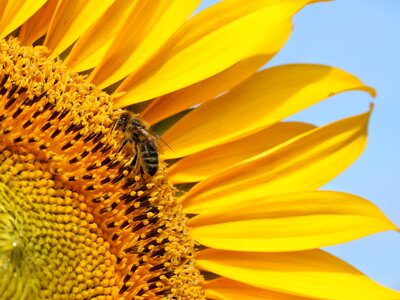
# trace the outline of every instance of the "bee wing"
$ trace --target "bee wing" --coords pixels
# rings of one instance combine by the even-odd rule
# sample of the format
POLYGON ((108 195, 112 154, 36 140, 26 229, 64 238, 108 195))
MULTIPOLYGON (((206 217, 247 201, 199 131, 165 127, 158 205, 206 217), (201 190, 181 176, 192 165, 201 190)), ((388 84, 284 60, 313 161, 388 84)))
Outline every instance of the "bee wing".
POLYGON ((157 150, 161 153, 163 153, 163 149, 164 147, 168 147, 172 152, 173 150, 159 135, 152 131, 146 123, 139 115, 140 114, 136 114, 132 117, 138 122, 139 126, 140 132, 149 139, 153 141, 156 145, 157 146, 157 150))
POLYGON ((155 142, 158 147, 158 151, 161 153, 163 153, 163 148, 166 147, 173 151, 173 150, 159 135, 152 131, 147 131, 147 133, 151 139, 155 142))

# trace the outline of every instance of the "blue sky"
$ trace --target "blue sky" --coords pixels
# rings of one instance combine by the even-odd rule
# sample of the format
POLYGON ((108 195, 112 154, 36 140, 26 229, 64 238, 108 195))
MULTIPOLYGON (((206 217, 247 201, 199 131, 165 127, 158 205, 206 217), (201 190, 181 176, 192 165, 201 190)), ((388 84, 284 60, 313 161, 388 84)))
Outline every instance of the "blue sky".
MULTIPOLYGON (((348 116, 366 111, 371 101, 376 104, 369 128, 369 143, 367 149, 358 161, 336 179, 327 185, 324 189, 343 191, 356 194, 373 201, 383 210, 390 219, 400 226, 399 172, 400 168, 400 99, 399 95, 400 81, 400 0, 339 0, 332 2, 315 4, 307 7, 294 18, 295 27, 291 38, 285 47, 269 65, 274 65, 297 62, 326 64, 342 68, 356 75, 367 84, 377 89, 378 97, 372 100, 367 94, 356 92, 342 94, 296 115, 290 119, 310 122, 320 125, 348 116)), ((387 232, 326 249, 332 253, 347 261, 380 283, 400 290, 400 235, 393 232, 387 232)), ((203 7, 218 1, 204 1, 203 7)))

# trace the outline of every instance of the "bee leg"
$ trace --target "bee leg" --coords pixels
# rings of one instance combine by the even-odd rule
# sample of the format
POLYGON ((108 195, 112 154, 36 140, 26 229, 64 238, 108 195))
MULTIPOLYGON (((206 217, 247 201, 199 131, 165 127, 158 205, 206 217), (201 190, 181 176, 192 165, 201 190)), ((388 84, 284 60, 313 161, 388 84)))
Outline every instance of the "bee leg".
POLYGON ((121 152, 124 147, 126 146, 129 141, 129 139, 124 139, 117 151, 117 152, 121 152))
POLYGON ((130 167, 136 168, 137 164, 137 154, 135 154, 130 164, 130 167))
POLYGON ((140 157, 136 154, 135 154, 130 164, 130 167, 136 170, 141 174, 139 175, 143 175, 147 173, 142 164, 140 161, 140 157))
POLYGON ((135 153, 134 155, 131 159, 124 163, 125 164, 121 167, 120 167, 119 171, 122 172, 127 169, 128 173, 131 173, 134 168, 135 170, 137 163, 137 158, 136 160, 137 155, 135 153))
POLYGON ((139 155, 135 154, 132 159, 129 165, 129 169, 132 171, 133 170, 137 170, 142 174, 143 174, 141 168, 142 170, 141 165, 138 160, 139 160, 138 156, 139 155))

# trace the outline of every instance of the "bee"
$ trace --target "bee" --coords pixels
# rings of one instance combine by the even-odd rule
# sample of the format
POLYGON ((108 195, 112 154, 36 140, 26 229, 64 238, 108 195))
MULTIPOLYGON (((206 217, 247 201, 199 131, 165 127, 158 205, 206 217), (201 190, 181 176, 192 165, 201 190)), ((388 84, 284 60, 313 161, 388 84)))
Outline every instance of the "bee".
POLYGON ((125 134, 125 138, 122 144, 121 149, 127 145, 133 146, 134 157, 131 163, 131 166, 135 166, 139 165, 144 172, 150 176, 154 176, 158 170, 159 164, 159 152, 161 149, 162 141, 160 137, 148 129, 144 122, 134 113, 128 111, 124 111, 120 114, 115 126, 125 134))

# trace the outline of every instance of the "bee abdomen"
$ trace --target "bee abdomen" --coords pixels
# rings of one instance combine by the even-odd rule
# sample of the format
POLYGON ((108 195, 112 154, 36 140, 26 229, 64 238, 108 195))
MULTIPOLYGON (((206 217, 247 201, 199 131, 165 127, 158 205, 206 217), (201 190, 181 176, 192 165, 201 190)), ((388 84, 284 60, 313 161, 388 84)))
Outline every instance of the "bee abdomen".
POLYGON ((142 163, 144 168, 147 173, 151 176, 155 175, 158 169, 159 163, 158 153, 156 147, 155 147, 149 143, 148 143, 144 145, 143 146, 141 150, 142 156, 142 163))
POLYGON ((154 163, 148 163, 144 162, 143 165, 146 170, 146 171, 150 176, 154 176, 158 169, 158 161, 154 163))

